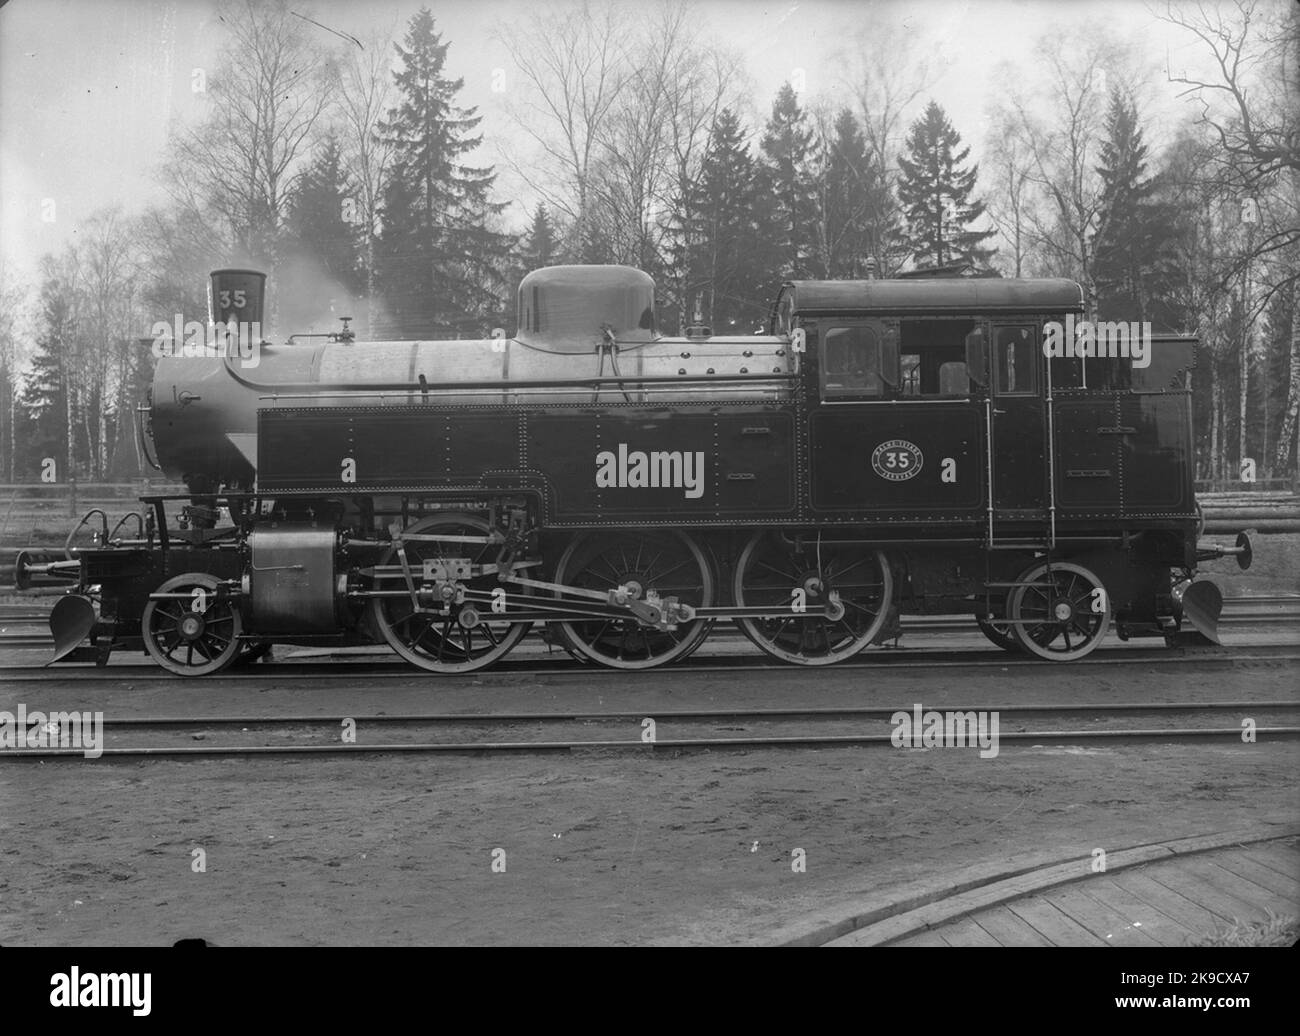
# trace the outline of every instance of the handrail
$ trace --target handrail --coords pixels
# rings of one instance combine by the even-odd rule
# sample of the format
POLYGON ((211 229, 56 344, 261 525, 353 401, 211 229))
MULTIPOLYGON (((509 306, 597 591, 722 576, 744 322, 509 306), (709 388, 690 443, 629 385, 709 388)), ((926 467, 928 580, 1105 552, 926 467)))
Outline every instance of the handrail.
POLYGON ((792 373, 674 376, 645 376, 627 375, 612 377, 518 381, 496 381, 464 382, 434 386, 426 384, 422 386, 419 381, 362 383, 289 382, 277 383, 255 382, 240 375, 233 367, 231 358, 227 356, 224 360, 229 375, 245 387, 273 396, 301 392, 316 394, 373 394, 383 392, 437 393, 446 394, 468 391, 488 391, 511 392, 526 389, 591 388, 629 384, 658 385, 749 383, 776 381, 796 382, 799 376, 792 373))
POLYGON ((157 461, 155 456, 150 456, 144 429, 144 415, 152 410, 148 403, 140 403, 135 407, 135 423, 137 446, 143 459, 154 469, 161 472, 163 468, 157 461))
POLYGON ((1051 376, 1051 362, 1043 364, 1045 371, 1045 394, 1047 455, 1048 469, 1047 473, 1048 491, 1049 533, 1048 546, 1050 551, 1056 548, 1056 510, 1055 455, 1054 418, 1054 400, 1051 376))

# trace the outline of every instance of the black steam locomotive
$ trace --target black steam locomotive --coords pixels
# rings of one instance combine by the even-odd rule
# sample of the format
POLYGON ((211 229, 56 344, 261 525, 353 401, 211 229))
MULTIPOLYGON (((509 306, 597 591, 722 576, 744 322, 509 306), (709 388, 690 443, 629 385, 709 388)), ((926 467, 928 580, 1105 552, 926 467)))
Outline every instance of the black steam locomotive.
POLYGON ((1198 561, 1232 552, 1249 564, 1248 536, 1232 548, 1198 546, 1188 383, 1195 341, 1160 337, 1111 355, 1084 347, 1081 288, 1073 281, 952 278, 786 283, 765 336, 716 335, 698 323, 679 338, 658 333, 653 279, 617 265, 538 269, 520 283, 518 334, 484 340, 358 343, 346 329, 310 344, 260 341, 264 275, 227 269, 211 276, 208 348, 177 347, 159 360, 140 435, 162 471, 185 482, 187 495, 146 497, 134 531, 103 525, 94 545, 62 560, 30 552, 19 560, 19 585, 75 582, 52 616, 57 658, 106 660, 115 647, 141 647, 161 665, 184 676, 214 673, 270 643, 382 644, 431 672, 468 673, 500 660, 537 624, 577 658, 618 669, 645 669, 687 657, 722 619, 734 621, 763 652, 794 664, 821 665, 848 658, 892 632, 898 613, 968 613, 999 646, 1058 661, 1084 657, 1107 635, 1178 637, 1184 620, 1212 639, 1222 599, 1211 582, 1192 582, 1198 561))

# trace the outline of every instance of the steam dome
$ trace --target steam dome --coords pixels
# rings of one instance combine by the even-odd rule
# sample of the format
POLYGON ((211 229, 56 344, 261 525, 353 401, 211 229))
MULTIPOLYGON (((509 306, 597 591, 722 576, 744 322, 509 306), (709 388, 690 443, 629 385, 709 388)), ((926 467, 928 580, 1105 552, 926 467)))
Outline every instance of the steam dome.
POLYGON ((602 340, 604 326, 608 326, 618 340, 626 342, 650 342, 656 337, 654 305, 655 281, 647 274, 631 267, 612 265, 571 265, 542 268, 527 275, 520 284, 518 341, 560 352, 580 353, 592 351, 602 340))

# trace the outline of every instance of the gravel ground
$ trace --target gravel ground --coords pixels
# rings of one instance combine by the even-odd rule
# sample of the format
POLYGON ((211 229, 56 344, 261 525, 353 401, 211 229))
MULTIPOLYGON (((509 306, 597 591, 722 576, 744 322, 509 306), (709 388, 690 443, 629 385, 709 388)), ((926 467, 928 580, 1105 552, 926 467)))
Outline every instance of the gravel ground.
MULTIPOLYGON (((1071 856, 1264 821, 1300 821, 1295 784, 1300 745, 1223 743, 1004 747, 996 759, 981 759, 976 750, 861 748, 692 752, 590 752, 567 756, 388 756, 200 760, 8 762, 0 770, 0 942, 4 944, 158 944, 195 936, 217 944, 606 944, 763 942, 774 931, 833 904, 966 866, 1049 849, 1071 856), (804 849, 805 872, 791 868, 795 849, 804 849), (194 850, 203 850, 206 870, 194 871, 194 850)), ((433 695, 417 682, 393 689, 372 685, 250 684, 152 683, 1 688, 0 708, 82 705, 121 715, 139 713, 320 712, 559 709, 574 706, 639 709, 789 704, 998 704, 1013 701, 1171 700, 1293 697, 1295 663, 1268 663, 1228 671, 1115 667, 1006 671, 656 674, 619 687, 616 677, 477 678, 433 695)))

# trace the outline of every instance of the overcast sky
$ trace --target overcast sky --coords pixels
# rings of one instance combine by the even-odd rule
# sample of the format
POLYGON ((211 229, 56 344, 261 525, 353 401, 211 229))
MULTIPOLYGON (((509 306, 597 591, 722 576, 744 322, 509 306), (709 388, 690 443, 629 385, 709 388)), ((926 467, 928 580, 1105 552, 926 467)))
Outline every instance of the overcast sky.
MULTIPOLYGON (((119 203, 131 213, 162 197, 153 175, 166 150, 169 124, 192 121, 203 112, 203 97, 190 89, 193 68, 213 68, 222 35, 210 0, 12 0, 0 9, 0 231, 5 259, 24 277, 33 278, 39 257, 75 239, 78 223, 97 209, 119 203), (42 220, 44 199, 54 199, 55 220, 42 220)), ((843 68, 830 58, 851 30, 879 18, 900 18, 945 69, 931 90, 979 159, 987 113, 996 93, 992 72, 1002 60, 1032 72, 1035 63, 1032 42, 1056 26, 1069 38, 1082 39, 1090 27, 1105 25, 1125 38, 1140 42, 1153 68, 1198 62, 1201 57, 1183 36, 1155 18, 1143 0, 913 0, 902 7, 861 0, 819 0, 779 3, 697 0, 699 33, 738 48, 755 91, 755 109, 765 115, 777 90, 796 67, 806 70, 808 98, 837 93, 843 68)), ((465 78, 462 103, 479 106, 486 145, 479 161, 492 162, 517 133, 491 85, 493 69, 505 67, 508 87, 512 62, 491 32, 545 0, 436 0, 428 4, 449 44, 448 73, 465 78)), ((297 8, 329 27, 363 37, 376 28, 395 26, 398 38, 420 3, 394 0, 306 0, 297 8)), ((1148 110, 1157 115, 1178 110, 1174 92, 1156 72, 1148 110)), ((504 173, 497 196, 515 199, 517 222, 523 224, 530 197, 504 173)), ((319 30, 329 44, 338 40, 319 30)))

